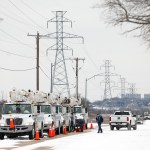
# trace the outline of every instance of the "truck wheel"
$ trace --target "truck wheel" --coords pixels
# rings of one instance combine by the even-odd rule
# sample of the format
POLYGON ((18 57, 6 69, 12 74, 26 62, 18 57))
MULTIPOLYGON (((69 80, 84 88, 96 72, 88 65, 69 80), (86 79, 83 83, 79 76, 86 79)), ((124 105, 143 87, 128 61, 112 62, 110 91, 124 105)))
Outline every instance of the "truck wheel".
POLYGON ((35 135, 35 127, 33 125, 32 131, 29 132, 29 139, 32 140, 34 139, 35 135))
POLYGON ((67 131, 70 132, 71 132, 71 124, 69 120, 69 126, 67 127, 67 131))
POLYGON ((81 131, 82 133, 83 131, 83 126, 80 127, 81 131))
POLYGON ((40 133, 39 131, 40 138, 43 138, 44 137, 43 132, 43 124, 42 122, 40 133))
POLYGON ((110 130, 114 130, 114 126, 110 125, 110 130))
POLYGON ((86 129, 88 129, 88 126, 86 122, 85 127, 86 125, 86 129))
POLYGON ((59 125, 57 129, 56 130, 56 134, 59 135, 61 130, 60 123, 59 121, 59 125))
POLYGON ((117 127, 115 128, 118 130, 121 128, 117 127))
POLYGON ((131 130, 131 126, 132 125, 128 124, 127 129, 130 130, 131 130))
POLYGON ((2 133, 0 133, 0 140, 3 140, 4 138, 4 134, 2 133))
POLYGON ((135 127, 134 125, 133 130, 136 130, 137 128, 137 124, 135 124, 135 127))

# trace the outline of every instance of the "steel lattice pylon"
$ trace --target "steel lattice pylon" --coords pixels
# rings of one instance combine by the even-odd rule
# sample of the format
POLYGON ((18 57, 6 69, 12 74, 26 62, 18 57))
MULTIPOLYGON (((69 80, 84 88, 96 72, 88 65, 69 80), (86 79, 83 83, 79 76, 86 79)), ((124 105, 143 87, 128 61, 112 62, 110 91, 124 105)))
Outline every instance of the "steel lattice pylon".
POLYGON ((106 60, 105 63, 105 84, 104 95, 104 99, 111 99, 112 97, 110 83, 110 75, 111 77, 110 71, 110 67, 113 67, 110 65, 110 61, 108 60, 106 60))
POLYGON ((84 38, 80 36, 79 36, 64 32, 63 30, 63 26, 64 22, 69 22, 73 23, 68 19, 64 17, 66 11, 56 11, 52 13, 54 13, 56 17, 53 18, 48 21, 48 22, 52 22, 56 23, 56 32, 49 34, 43 37, 56 39, 56 44, 47 49, 50 50, 56 50, 55 60, 53 68, 52 86, 52 90, 51 91, 60 95, 67 95, 63 93, 67 93, 70 98, 70 92, 68 80, 66 65, 65 63, 64 50, 72 50, 71 48, 64 44, 64 39, 67 38, 84 38))

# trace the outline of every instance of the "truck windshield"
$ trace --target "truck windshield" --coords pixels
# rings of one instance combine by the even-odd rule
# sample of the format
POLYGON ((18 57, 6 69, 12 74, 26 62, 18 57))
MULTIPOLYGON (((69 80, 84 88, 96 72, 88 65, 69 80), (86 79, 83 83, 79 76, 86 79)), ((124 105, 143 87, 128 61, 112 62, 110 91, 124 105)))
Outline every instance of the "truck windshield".
POLYGON ((115 112, 115 115, 129 115, 129 112, 115 112))
POLYGON ((41 112, 44 112, 46 114, 51 114, 51 109, 49 105, 41 105, 41 112))
POLYGON ((81 107, 74 107, 74 113, 82 113, 81 107))
POLYGON ((62 106, 58 105, 56 107, 56 113, 60 112, 61 114, 62 112, 62 106))
POLYGON ((3 105, 3 109, 2 113, 5 114, 12 114, 16 113, 21 114, 30 114, 31 112, 31 104, 5 104, 3 105))

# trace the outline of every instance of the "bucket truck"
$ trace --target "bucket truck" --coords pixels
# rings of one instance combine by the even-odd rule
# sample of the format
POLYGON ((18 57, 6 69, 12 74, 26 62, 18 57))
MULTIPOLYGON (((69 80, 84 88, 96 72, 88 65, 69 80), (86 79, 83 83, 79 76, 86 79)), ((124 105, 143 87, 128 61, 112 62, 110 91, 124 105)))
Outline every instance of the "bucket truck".
POLYGON ((34 99, 34 94, 31 94, 30 90, 29 92, 28 92, 23 89, 22 90, 18 90, 12 89, 14 90, 10 91, 10 99, 11 101, 4 104, 2 110, 2 117, 0 121, 0 140, 3 140, 5 135, 9 138, 15 138, 13 137, 28 135, 29 137, 29 139, 33 139, 35 135, 35 131, 39 129, 39 133, 40 137, 43 137, 43 115, 39 113, 35 113, 34 111, 34 107, 33 103, 36 103, 34 99), (31 96, 33 96, 32 100, 31 97, 31 96))

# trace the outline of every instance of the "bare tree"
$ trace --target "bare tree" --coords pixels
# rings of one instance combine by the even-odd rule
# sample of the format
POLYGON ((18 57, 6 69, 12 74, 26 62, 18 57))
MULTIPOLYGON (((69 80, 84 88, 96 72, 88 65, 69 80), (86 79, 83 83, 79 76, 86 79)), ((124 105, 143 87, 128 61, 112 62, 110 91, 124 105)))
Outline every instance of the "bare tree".
POLYGON ((134 32, 134 35, 139 37, 149 44, 150 42, 150 0, 104 0, 103 4, 97 5, 95 6, 99 8, 104 8, 104 16, 106 16, 106 22, 115 26, 121 25, 123 28, 125 32, 123 33, 129 33, 134 32))

